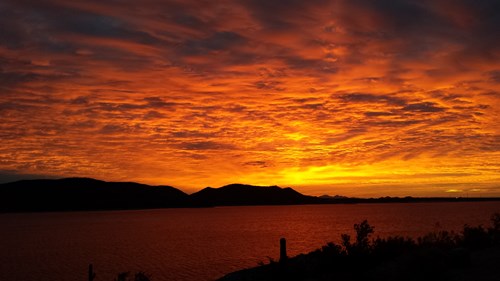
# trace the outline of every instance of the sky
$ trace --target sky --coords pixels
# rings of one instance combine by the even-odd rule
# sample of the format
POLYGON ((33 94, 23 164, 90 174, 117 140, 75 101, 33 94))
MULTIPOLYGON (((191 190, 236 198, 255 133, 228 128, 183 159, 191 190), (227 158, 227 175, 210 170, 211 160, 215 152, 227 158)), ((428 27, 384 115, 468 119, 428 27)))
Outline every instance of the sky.
POLYGON ((500 2, 496 0, 289 0, 174 1, 153 0, 47 1, 2 0, 0 6, 0 182, 26 178, 90 177, 111 181, 133 181, 157 185, 170 185, 190 193, 207 186, 216 187, 232 183, 289 186, 310 195, 387 196, 500 196, 500 2))

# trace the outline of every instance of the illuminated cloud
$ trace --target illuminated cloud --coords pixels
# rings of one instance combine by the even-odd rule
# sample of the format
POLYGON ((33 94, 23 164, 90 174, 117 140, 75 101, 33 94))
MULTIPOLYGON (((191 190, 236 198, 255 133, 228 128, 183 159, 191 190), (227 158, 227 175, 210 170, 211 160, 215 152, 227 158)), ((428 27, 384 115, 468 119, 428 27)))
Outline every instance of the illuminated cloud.
POLYGON ((0 34, 0 171, 0 179, 12 175, 86 176, 112 180, 133 180, 154 184, 169 184, 191 191, 208 185, 216 186, 233 182, 291 185, 306 193, 405 195, 445 195, 448 190, 477 190, 480 194, 500 195, 500 135, 497 124, 500 119, 500 38, 497 34, 500 23, 500 4, 496 1, 403 0, 393 1, 348 0, 286 1, 220 1, 214 2, 145 0, 139 5, 131 1, 110 1, 8 0, 0 3, 0 25, 6 27, 0 34))

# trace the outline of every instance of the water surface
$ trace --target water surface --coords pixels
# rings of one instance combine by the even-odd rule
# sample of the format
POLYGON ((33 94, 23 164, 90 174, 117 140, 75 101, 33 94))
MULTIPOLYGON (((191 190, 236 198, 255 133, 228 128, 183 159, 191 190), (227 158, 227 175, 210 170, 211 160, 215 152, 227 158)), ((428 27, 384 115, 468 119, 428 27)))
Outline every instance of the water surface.
POLYGON ((439 229, 460 230, 464 224, 477 225, 488 225, 491 213, 500 212, 500 202, 456 202, 448 203, 371 204, 231 207, 189 209, 168 209, 129 211, 0 214, 0 280, 30 280, 49 281, 86 280, 87 266, 92 262, 97 273, 96 281, 112 281, 118 272, 129 271, 144 271, 151 274, 154 281, 165 280, 213 280, 235 270, 255 266, 262 261, 267 262, 269 258, 277 259, 279 255, 279 239, 286 236, 289 256, 311 251, 331 241, 338 242, 341 233, 352 233, 353 224, 366 219, 375 227, 375 236, 400 235, 415 237, 439 229))

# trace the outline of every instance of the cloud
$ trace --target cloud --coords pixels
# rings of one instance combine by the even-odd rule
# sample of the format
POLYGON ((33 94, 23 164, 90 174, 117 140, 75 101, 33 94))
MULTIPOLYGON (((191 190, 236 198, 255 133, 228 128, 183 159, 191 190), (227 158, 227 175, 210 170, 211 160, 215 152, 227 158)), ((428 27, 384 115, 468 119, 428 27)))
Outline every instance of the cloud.
POLYGON ((282 88, 281 88, 278 86, 282 83, 278 81, 266 81, 260 80, 254 83, 254 84, 256 88, 263 90, 273 90, 282 91, 286 89, 282 88))
POLYGON ((272 0, 269 1, 261 0, 255 1, 243 1, 244 5, 248 7, 250 12, 260 25, 261 24, 263 29, 267 29, 279 32, 280 31, 288 31, 296 27, 295 22, 296 18, 307 17, 305 12, 311 8, 311 6, 317 5, 322 3, 326 3, 326 1, 310 1, 306 3, 302 1, 292 0, 294 1, 288 1, 286 4, 280 1, 272 0))
POLYGON ((412 103, 405 106, 402 110, 408 111, 423 112, 440 112, 446 110, 443 108, 438 106, 434 103, 430 102, 423 102, 419 103, 412 103))
POLYGON ((487 73, 487 74, 490 80, 497 83, 500 83, 500 70, 494 70, 487 73))
MULTIPOLYGON (((210 3, 195 1, 143 1, 139 9, 130 9, 129 1, 50 1, 8 0, 0 3, 0 25, 7 27, 0 35, 0 138, 0 169, 28 174, 50 174, 92 176, 108 179, 119 179, 126 175, 132 180, 194 187, 225 184, 232 180, 253 183, 273 179, 273 183, 299 180, 304 171, 344 172, 347 178, 359 170, 374 181, 388 179, 377 175, 378 171, 403 171, 408 168, 414 174, 432 173, 428 181, 417 183, 432 189, 444 178, 451 183, 491 185, 498 170, 497 137, 499 93, 498 82, 498 32, 500 7, 497 1, 400 0, 266 1, 222 1, 210 3)), ((326 187, 337 176, 317 176, 326 187)), ((403 175, 396 180, 409 185, 422 178, 405 179, 403 175)))
POLYGON ((249 162, 245 162, 244 165, 249 166, 253 166, 263 168, 265 168, 269 166, 269 164, 264 161, 247 161, 249 162))
POLYGON ((236 148, 233 145, 211 141, 202 141, 198 142, 184 143, 179 146, 181 149, 190 150, 232 150, 236 148))
POLYGON ((213 51, 220 51, 227 50, 238 45, 244 44, 246 39, 237 33, 226 31, 221 32, 217 32, 206 38, 198 40, 189 40, 184 43, 180 49, 184 54, 189 55, 205 55, 213 51))
POLYGON ((345 102, 350 103, 385 103, 391 105, 404 105, 408 102, 406 100, 395 96, 385 95, 381 95, 362 93, 351 93, 349 94, 345 94, 340 96, 340 99, 345 102))
POLYGON ((22 180, 43 179, 51 179, 58 178, 55 176, 50 176, 42 174, 22 174, 15 172, 17 171, 5 170, 0 170, 0 184, 5 183, 7 183, 22 180))
POLYGON ((371 111, 367 111, 369 112, 364 112, 365 115, 369 117, 386 116, 390 116, 394 115, 394 113, 388 112, 381 112, 371 111))
MULTIPOLYGON (((211 132, 195 131, 176 131, 171 133, 171 136, 174 138, 209 138, 218 136, 216 134, 216 133, 211 132)), ((204 143, 200 144, 203 145, 203 144, 204 143)), ((213 145, 216 146, 218 145, 213 145)))

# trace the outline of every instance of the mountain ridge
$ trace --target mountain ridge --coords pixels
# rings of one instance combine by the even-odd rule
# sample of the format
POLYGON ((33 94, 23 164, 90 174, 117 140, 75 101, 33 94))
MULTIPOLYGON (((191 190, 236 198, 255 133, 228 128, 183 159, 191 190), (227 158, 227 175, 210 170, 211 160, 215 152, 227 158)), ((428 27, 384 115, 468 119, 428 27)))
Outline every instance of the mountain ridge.
POLYGON ((304 204, 313 203, 315 197, 304 195, 288 187, 284 188, 276 186, 257 186, 241 184, 231 184, 216 188, 208 187, 189 195, 174 187, 165 185, 154 186, 132 182, 108 182, 91 178, 85 178, 71 177, 73 178, 29 180, 22 180, 8 183, 0 184, 0 212, 45 211, 109 210, 118 209, 143 209, 181 207, 202 207, 248 205, 271 205, 304 204))
POLYGON ((242 184, 231 184, 216 188, 208 187, 190 195, 192 202, 197 205, 212 206, 223 206, 246 205, 281 205, 314 203, 316 199, 315 197, 304 195, 296 191, 289 187, 283 188, 275 185, 273 186, 257 186, 242 184))
POLYGON ((9 183, 0 184, 0 211, 59 211, 90 210, 135 209, 173 207, 183 207, 188 204, 189 196, 180 190, 170 186, 153 186, 131 182, 109 182, 88 178, 64 178, 60 179, 22 180, 9 183))
POLYGON ((276 185, 268 186, 257 186, 237 183, 225 185, 219 188, 207 187, 191 194, 186 193, 174 187, 166 185, 155 186, 132 182, 108 182, 91 178, 74 178, 27 180, 22 180, 8 183, 0 184, 0 212, 26 212, 59 211, 121 210, 165 208, 181 208, 231 206, 322 204, 392 203, 445 202, 480 201, 500 201, 498 197, 471 198, 455 197, 451 198, 439 197, 397 197, 359 198, 336 195, 335 196, 323 195, 318 197, 305 195, 289 187, 282 188, 276 185))

